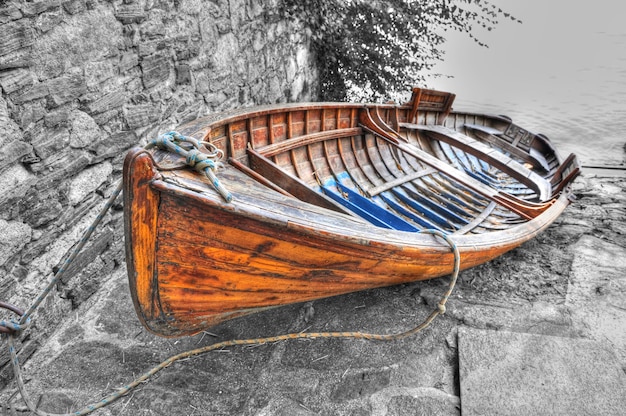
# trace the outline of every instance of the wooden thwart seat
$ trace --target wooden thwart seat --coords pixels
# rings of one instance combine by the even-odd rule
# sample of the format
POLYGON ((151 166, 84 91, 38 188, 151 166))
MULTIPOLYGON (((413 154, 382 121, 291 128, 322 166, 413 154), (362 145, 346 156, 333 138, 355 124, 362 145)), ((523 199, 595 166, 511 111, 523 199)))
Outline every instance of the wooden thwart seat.
POLYGON ((371 112, 369 108, 360 113, 360 122, 363 127, 382 138, 389 141, 394 144, 402 151, 412 156, 465 186, 483 196, 514 212, 524 218, 529 219, 535 218, 551 206, 554 200, 540 203, 534 203, 517 198, 513 196, 497 190, 477 180, 466 173, 451 166, 428 153, 406 142, 398 133, 383 122, 376 108, 373 108, 371 112))
POLYGON ((541 201, 548 201, 552 196, 552 188, 546 180, 514 160, 505 156, 496 149, 490 147, 457 131, 441 126, 428 126, 403 123, 400 126, 410 129, 418 130, 427 134, 436 139, 458 148, 469 154, 473 155, 506 173, 537 192, 541 201))
POLYGON ((531 147, 528 152, 518 147, 506 140, 502 138, 503 132, 497 129, 490 127, 471 124, 465 124, 464 127, 474 132, 479 132, 481 139, 487 142, 495 145, 519 158, 524 161, 534 166, 541 167, 546 172, 550 172, 550 167, 546 159, 542 154, 531 147))

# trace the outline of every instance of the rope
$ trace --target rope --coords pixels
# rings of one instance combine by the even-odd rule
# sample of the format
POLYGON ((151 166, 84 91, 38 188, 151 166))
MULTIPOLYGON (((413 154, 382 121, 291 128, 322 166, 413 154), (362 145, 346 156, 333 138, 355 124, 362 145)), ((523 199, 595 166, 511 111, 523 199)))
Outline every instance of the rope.
POLYGON ((233 199, 231 193, 223 187, 215 174, 216 169, 221 165, 219 161, 223 156, 222 152, 211 143, 207 142, 201 142, 192 137, 182 135, 173 131, 162 135, 148 143, 147 148, 157 147, 177 154, 185 158, 186 164, 199 172, 204 173, 210 181, 214 188, 222 197, 227 203, 233 199), (186 149, 179 145, 183 143, 189 143, 194 148, 186 149), (210 152, 206 153, 199 150, 202 146, 210 152))
MULTIPOLYGON (((429 326, 436 317, 445 313, 447 301, 456 283, 460 269, 460 253, 454 241, 446 234, 437 230, 424 230, 420 232, 440 236, 450 247, 454 256, 454 267, 448 287, 434 311, 419 325, 407 331, 393 334, 377 334, 361 332, 301 332, 261 338, 228 340, 174 355, 153 368, 132 382, 99 401, 73 413, 59 414, 49 413, 38 409, 27 393, 14 341, 31 322, 30 317, 62 277, 83 248, 122 190, 123 186, 121 180, 117 187, 92 223, 84 232, 79 242, 66 260, 30 307, 24 312, 13 306, 0 301, 0 307, 10 310, 20 316, 19 321, 0 321, 0 336, 6 337, 11 361, 17 386, 21 396, 30 411, 39 416, 80 416, 89 414, 117 400, 152 377, 153 375, 177 361, 206 353, 215 350, 233 346, 258 345, 298 339, 322 339, 326 338, 359 339, 378 341, 393 341, 403 339, 416 334, 429 326)), ((187 164, 209 175, 216 168, 216 164, 212 159, 219 157, 221 152, 217 148, 206 147, 212 154, 207 154, 197 151, 201 143, 192 138, 182 136, 174 132, 170 132, 149 143, 147 148, 156 146, 168 149, 186 158, 187 164), (175 142, 190 142, 195 149, 185 150, 175 142)), ((220 194, 229 202, 232 198, 230 193, 222 188, 217 178, 212 182, 220 194)), ((205 146, 210 144, 202 142, 205 146)))

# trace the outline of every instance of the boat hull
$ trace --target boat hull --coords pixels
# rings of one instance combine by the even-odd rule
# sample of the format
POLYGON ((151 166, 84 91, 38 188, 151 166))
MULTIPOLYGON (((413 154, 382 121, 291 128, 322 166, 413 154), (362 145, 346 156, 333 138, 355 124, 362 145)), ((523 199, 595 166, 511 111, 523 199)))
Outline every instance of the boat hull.
POLYGON ((229 198, 199 171, 180 168, 180 158, 155 148, 130 150, 124 162, 124 193, 126 256, 131 293, 137 314, 144 326, 157 335, 168 337, 192 335, 226 320, 275 307, 369 289, 440 277, 453 273, 454 256, 449 245, 436 236, 418 230, 436 229, 449 235, 459 250, 462 270, 483 264, 522 244, 548 227, 570 203, 568 185, 579 171, 573 158, 564 163, 544 138, 519 129, 504 117, 451 112, 451 94, 418 92, 406 106, 371 106, 333 103, 272 106, 209 116, 180 127, 180 133, 209 142, 229 159, 216 175, 233 198, 229 198), (420 104, 415 99, 433 99, 420 104))
MULTIPOLYGON (((445 276, 453 271, 453 255, 448 245, 433 236, 390 231, 386 233, 362 231, 366 226, 321 211, 328 221, 315 227, 298 221, 298 215, 275 218, 258 206, 249 204, 245 180, 237 187, 234 180, 229 181, 234 202, 228 205, 194 191, 159 180, 151 155, 140 148, 127 156, 125 169, 135 180, 125 188, 127 215, 127 262, 133 299, 138 316, 147 329, 159 335, 169 337, 194 334, 226 320, 282 305, 324 298, 352 292, 445 276), (132 204, 138 198, 144 199, 142 204, 132 204), (149 173, 142 179, 139 171, 149 173)), ((502 232, 500 237, 491 235, 489 240, 476 236, 453 237, 460 251, 462 270, 482 264, 505 253, 532 238, 550 224, 569 203, 564 194, 551 207, 549 212, 517 229, 515 233, 502 232)), ((282 213, 312 208, 295 199, 287 199, 268 190, 265 201, 280 200, 282 213)))

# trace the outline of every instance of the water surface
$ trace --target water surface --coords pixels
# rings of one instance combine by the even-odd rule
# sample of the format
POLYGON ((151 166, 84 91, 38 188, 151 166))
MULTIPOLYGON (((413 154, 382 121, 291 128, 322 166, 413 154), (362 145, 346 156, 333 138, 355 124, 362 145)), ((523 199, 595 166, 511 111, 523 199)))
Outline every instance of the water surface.
POLYGON ((457 93, 455 109, 469 109, 506 114, 531 131, 546 134, 558 147, 562 156, 574 151, 584 165, 606 165, 626 168, 625 146, 626 142, 626 25, 623 21, 625 6, 618 0, 571 1, 561 0, 492 0, 492 3, 513 14, 524 22, 520 24, 509 20, 502 20, 496 29, 490 32, 485 31, 482 38, 490 48, 482 48, 462 34, 447 33, 446 59, 433 72, 454 76, 431 78, 430 87, 457 93))

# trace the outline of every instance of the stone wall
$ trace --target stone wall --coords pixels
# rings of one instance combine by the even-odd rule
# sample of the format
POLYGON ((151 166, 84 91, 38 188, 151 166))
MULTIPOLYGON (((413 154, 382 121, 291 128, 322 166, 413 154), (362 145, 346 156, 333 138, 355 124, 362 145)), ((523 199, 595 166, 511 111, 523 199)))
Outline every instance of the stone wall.
MULTIPOLYGON (((9 0, 0 4, 0 300, 27 307, 94 217, 119 178, 125 151, 131 146, 206 113, 247 105, 316 99, 316 71, 311 66, 306 34, 294 23, 276 19, 276 0, 43 0, 39 1, 9 0)), ((24 356, 35 350, 41 339, 54 330, 56 323, 97 291, 113 270, 124 265, 121 207, 118 202, 67 277, 50 296, 34 319, 35 330, 23 336, 20 350, 24 356)), ((0 367, 7 363, 5 351, 1 351, 0 367)), ((0 320, 8 317, 0 310, 0 320)))

